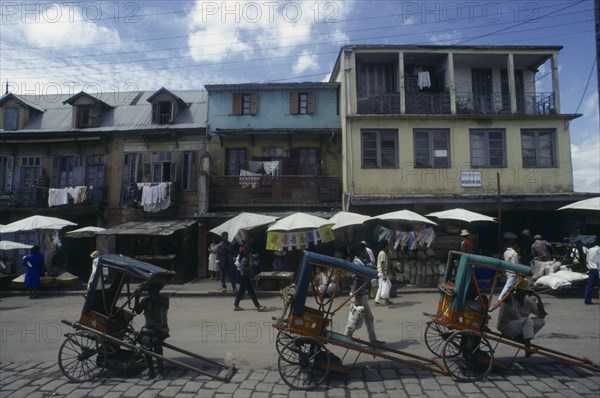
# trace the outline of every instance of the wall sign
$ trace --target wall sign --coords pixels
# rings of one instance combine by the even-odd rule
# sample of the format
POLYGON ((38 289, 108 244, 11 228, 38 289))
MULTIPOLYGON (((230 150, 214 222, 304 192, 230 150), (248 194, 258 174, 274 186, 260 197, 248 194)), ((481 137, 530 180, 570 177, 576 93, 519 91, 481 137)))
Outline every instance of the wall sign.
POLYGON ((480 187, 482 186, 481 177, 481 172, 475 171, 471 171, 467 172, 461 172, 461 177, 460 179, 461 187, 469 188, 474 187, 480 187))

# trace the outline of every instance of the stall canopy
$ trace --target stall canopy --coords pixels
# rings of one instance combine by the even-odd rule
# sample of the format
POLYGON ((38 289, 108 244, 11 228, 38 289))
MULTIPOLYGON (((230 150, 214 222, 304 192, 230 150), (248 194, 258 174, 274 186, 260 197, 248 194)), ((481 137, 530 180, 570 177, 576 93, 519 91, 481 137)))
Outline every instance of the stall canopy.
POLYGON ((156 221, 136 222, 134 221, 125 223, 96 233, 98 235, 141 235, 164 236, 168 236, 181 229, 185 229, 197 222, 194 220, 171 220, 167 221, 156 221))
POLYGON ((558 210, 566 210, 570 209, 575 210, 585 210, 600 211, 600 197, 594 197, 596 198, 591 198, 575 202, 557 209, 558 210))

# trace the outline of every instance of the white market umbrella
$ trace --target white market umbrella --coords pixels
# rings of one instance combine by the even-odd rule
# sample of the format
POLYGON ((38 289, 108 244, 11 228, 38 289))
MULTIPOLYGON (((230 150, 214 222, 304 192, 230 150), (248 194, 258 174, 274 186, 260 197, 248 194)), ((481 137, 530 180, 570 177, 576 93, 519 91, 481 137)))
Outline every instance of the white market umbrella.
POLYGON ((350 212, 340 211, 329 219, 330 222, 333 223, 332 230, 350 226, 361 225, 365 222, 373 219, 372 217, 356 213, 350 212))
POLYGON ((231 240, 238 234, 240 230, 248 230, 257 227, 269 224, 277 220, 277 217, 245 212, 243 212, 220 225, 208 231, 220 236, 223 232, 227 232, 231 240))
POLYGON ((92 237, 96 236, 97 232, 104 231, 105 229, 100 227, 88 226, 89 227, 85 227, 70 231, 65 233, 65 237, 74 238, 81 238, 92 237))
POLYGON ((0 242, 0 250, 4 251, 9 250, 28 249, 32 248, 32 245, 25 244, 17 242, 4 240, 0 242))
POLYGON ((1 228, 0 233, 7 233, 36 230, 58 230, 68 226, 75 226, 78 224, 58 218, 39 215, 35 215, 6 225, 1 228))
POLYGON ((409 210, 404 209, 404 210, 395 211, 372 217, 376 219, 393 222, 412 223, 424 223, 428 224, 437 225, 436 223, 419 214, 409 210))
POLYGON ((495 218, 460 208, 456 208, 443 211, 435 212, 427 214, 428 217, 434 217, 440 219, 446 219, 462 221, 469 223, 481 221, 493 222, 497 222, 495 218))
POLYGON ((283 218, 277 221, 266 230, 273 233, 275 231, 280 232, 287 232, 317 229, 326 225, 332 225, 333 223, 329 220, 302 212, 298 212, 283 218))
POLYGON ((577 210, 585 210, 600 211, 600 197, 591 198, 575 202, 557 209, 558 210, 566 210, 570 209, 577 210))

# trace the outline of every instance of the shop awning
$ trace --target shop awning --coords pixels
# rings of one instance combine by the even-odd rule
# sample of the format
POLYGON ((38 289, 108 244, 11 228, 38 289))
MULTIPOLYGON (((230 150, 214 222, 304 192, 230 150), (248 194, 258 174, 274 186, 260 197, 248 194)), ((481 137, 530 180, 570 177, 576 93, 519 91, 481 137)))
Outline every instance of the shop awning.
POLYGON ((174 220, 156 221, 134 222, 129 222, 98 232, 97 235, 141 235, 164 236, 168 236, 179 230, 184 229, 196 223, 196 220, 174 220))

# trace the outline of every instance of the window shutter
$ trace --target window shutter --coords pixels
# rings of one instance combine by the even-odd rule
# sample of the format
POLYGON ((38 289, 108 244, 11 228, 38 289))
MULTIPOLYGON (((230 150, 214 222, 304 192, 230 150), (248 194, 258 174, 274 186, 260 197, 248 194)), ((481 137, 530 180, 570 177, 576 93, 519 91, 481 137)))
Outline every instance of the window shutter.
POLYGON ((233 95, 233 106, 232 113, 235 115, 241 115, 242 111, 242 95, 238 93, 234 94, 233 95))
POLYGON ((153 102, 152 105, 152 122, 155 123, 159 123, 160 117, 160 106, 158 102, 153 102))
POLYGON ((250 113, 253 115, 257 114, 258 97, 257 94, 253 94, 255 93, 251 94, 251 106, 250 113))
POLYGON ((170 165, 170 181, 174 183, 177 182, 177 163, 176 161, 172 161, 170 165))
POLYGON ((17 185, 15 188, 15 190, 20 190, 18 189, 22 188, 22 183, 20 180, 20 167, 17 166, 13 168, 13 179, 16 183, 17 185))
POLYGON ((5 186, 0 188, 4 188, 4 190, 8 192, 12 191, 13 183, 13 178, 14 158, 12 157, 7 157, 6 176, 5 186))
POLYGON ((169 123, 173 123, 175 120, 175 101, 171 101, 170 103, 171 105, 171 109, 169 119, 169 123))
POLYGON ((59 186, 59 160, 58 156, 54 155, 51 158, 51 173, 50 186, 53 188, 58 188, 59 186))
POLYGON ((143 160, 143 170, 142 181, 145 182, 151 182, 152 175, 151 158, 152 154, 148 152, 144 152, 142 155, 143 160))
POLYGON ((196 190, 197 184, 197 173, 198 175, 197 168, 197 152, 193 151, 195 152, 191 152, 190 156, 191 156, 189 171, 189 184, 188 189, 191 190, 196 190))
POLYGON ((312 92, 307 94, 307 113, 309 114, 313 114, 314 112, 314 92, 313 94, 312 92))
POLYGON ((298 114, 298 97, 299 97, 298 93, 290 93, 289 96, 289 114, 298 114))

